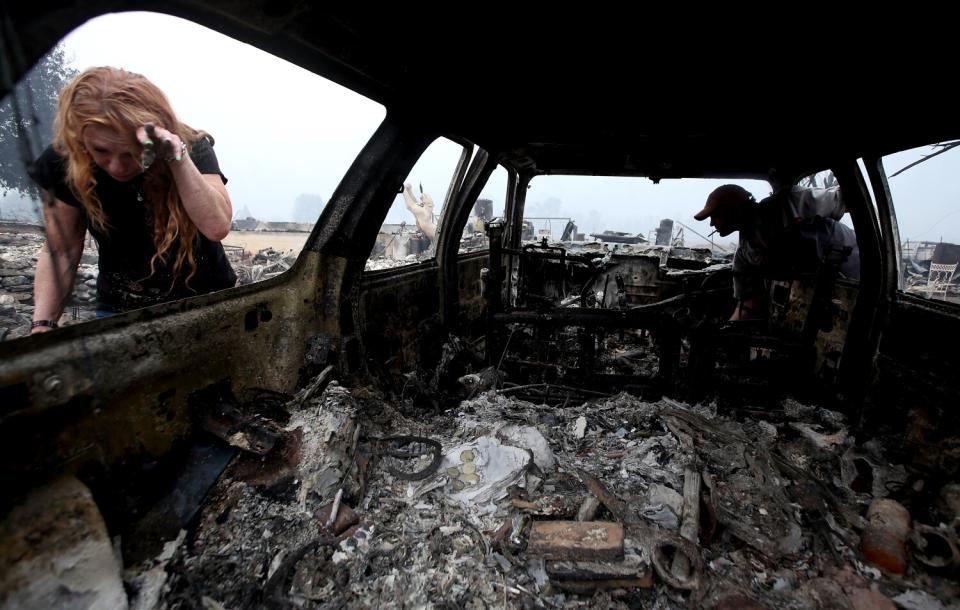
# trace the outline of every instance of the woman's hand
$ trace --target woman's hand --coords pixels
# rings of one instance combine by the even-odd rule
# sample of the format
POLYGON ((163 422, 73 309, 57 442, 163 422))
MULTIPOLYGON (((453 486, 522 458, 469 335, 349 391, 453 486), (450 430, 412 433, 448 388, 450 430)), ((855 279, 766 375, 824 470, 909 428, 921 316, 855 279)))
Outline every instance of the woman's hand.
POLYGON ((181 137, 165 128, 147 123, 137 129, 136 136, 143 147, 142 160, 145 169, 158 159, 167 162, 184 210, 202 234, 212 241, 220 241, 229 233, 232 216, 232 205, 220 174, 201 174, 187 153, 187 148, 181 137))
POLYGON ((143 148, 141 155, 141 164, 145 172, 158 158, 168 162, 181 161, 185 148, 184 143, 179 136, 162 127, 156 126, 151 123, 147 123, 137 129, 136 135, 143 148))

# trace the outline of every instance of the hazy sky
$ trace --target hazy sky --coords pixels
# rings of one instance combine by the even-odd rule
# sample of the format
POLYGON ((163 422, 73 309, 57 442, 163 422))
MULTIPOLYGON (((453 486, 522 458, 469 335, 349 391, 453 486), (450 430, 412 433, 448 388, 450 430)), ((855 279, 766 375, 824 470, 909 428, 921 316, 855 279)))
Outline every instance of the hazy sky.
MULTIPOLYGON (((214 134, 220 165, 229 179, 228 187, 237 212, 245 206, 257 217, 266 220, 291 220, 296 197, 302 193, 318 194, 326 201, 385 113, 382 106, 278 58, 200 26, 173 17, 144 13, 121 13, 92 20, 65 38, 67 53, 78 70, 97 65, 113 65, 142 73, 164 89, 183 121, 214 134), (177 44, 156 44, 161 38, 177 44)), ((712 189, 728 180, 664 180, 658 186, 639 178, 570 177, 546 176, 534 179, 527 195, 527 215, 572 217, 585 234, 606 229, 647 234, 664 218, 672 218, 706 234, 710 232, 707 222, 699 223, 692 218, 712 189)), ((960 242, 960 151, 954 150, 890 180, 903 238, 960 242)), ((433 143, 408 176, 417 193, 421 186, 434 197, 439 209, 460 153, 460 146, 442 139, 433 143)), ((502 211, 507 179, 505 170, 497 170, 482 196, 495 200, 495 214, 502 211)), ((930 150, 898 154, 884 161, 889 174, 930 150)), ((736 180, 759 199, 770 193, 767 182, 736 180)), ((414 221, 398 197, 386 221, 414 221)), ((830 134, 810 134, 827 140, 830 134)), ((697 239, 687 231, 688 242, 697 239)))
POLYGON ((257 49, 190 22, 163 15, 143 13, 124 13, 99 17, 78 28, 65 39, 67 53, 77 70, 99 65, 111 65, 142 73, 164 90, 182 121, 211 133, 216 138, 216 150, 236 211, 246 206, 255 216, 269 220, 291 220, 294 202, 300 193, 319 194, 325 202, 386 113, 383 107, 344 88, 257 49), (176 44, 158 44, 162 38, 176 44))

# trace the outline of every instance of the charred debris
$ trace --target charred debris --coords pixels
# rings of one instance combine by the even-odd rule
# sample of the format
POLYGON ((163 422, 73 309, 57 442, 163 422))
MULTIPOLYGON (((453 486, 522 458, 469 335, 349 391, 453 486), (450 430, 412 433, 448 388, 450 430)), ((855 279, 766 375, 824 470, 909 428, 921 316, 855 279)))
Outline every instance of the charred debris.
POLYGON ((6 556, 0 605, 37 604, 145 608, 576 608, 580 607, 731 608, 944 608, 960 606, 957 461, 902 431, 868 425, 825 392, 836 373, 849 306, 842 288, 811 278, 780 282, 764 326, 734 328, 724 322, 730 266, 703 251, 665 247, 551 244, 542 241, 511 254, 493 246, 484 286, 484 326, 475 336, 423 334, 415 370, 398 372, 376 367, 342 379, 333 365, 307 381, 294 397, 265 391, 237 396, 224 384, 193 397, 194 433, 178 452, 177 463, 138 473, 125 489, 93 490, 72 477, 34 491, 7 514, 2 531, 6 556), (504 266, 501 257, 513 254, 519 265, 504 266))

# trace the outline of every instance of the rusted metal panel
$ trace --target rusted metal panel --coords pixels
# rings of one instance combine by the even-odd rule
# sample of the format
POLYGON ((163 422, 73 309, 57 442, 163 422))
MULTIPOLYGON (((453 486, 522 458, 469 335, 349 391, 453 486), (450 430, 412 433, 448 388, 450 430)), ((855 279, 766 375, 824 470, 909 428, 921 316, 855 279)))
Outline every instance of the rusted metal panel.
POLYGON ((304 252, 292 277, 258 284, 237 299, 215 294, 67 328, 66 332, 29 337, 0 345, 0 391, 3 407, 0 417, 0 476, 23 480, 49 470, 76 472, 93 462, 106 470, 138 454, 161 456, 192 427, 187 408, 190 395, 215 383, 227 381, 235 393, 251 387, 290 393, 294 390, 310 336, 320 333, 337 334, 337 317, 320 304, 338 301, 337 287, 324 280, 338 276, 343 260, 323 260, 314 252, 304 252))
POLYGON ((432 260, 421 264, 363 276, 359 286, 357 331, 361 341, 363 356, 370 366, 381 366, 394 375, 414 369, 420 359, 418 343, 422 323, 437 313, 438 305, 437 272, 432 260))
POLYGON ((236 394, 250 387, 288 393, 327 364, 341 361, 343 330, 351 334, 353 316, 345 315, 356 301, 357 280, 399 184, 434 135, 389 117, 378 129, 336 189, 295 265, 286 273, 263 282, 131 312, 0 345, 0 458, 0 482, 25 482, 46 472, 94 470, 109 478, 110 472, 142 458, 163 456, 193 428, 187 405, 190 395, 216 384, 224 384, 236 394))
POLYGON ((484 332, 483 317, 485 302, 482 290, 481 270, 489 267, 489 256, 485 253, 475 255, 461 256, 458 261, 459 309, 460 321, 459 326, 468 336, 475 337, 482 336, 484 332))
MULTIPOLYGON (((443 336, 438 326, 429 321, 440 322, 436 317, 439 306, 439 276, 433 260, 418 265, 364 275, 359 287, 357 328, 363 357, 369 366, 382 367, 392 375, 410 371, 419 366, 431 366, 431 354, 439 349, 443 336)), ((474 255, 458 260, 457 286, 461 304, 460 313, 466 327, 479 320, 483 305, 483 298, 480 292, 480 271, 486 263, 486 255, 474 255)))
POLYGON ((889 416, 904 417, 911 407, 921 406, 933 412, 942 413, 944 432, 956 429, 954 424, 946 424, 957 419, 956 396, 960 394, 960 381, 956 374, 956 361, 960 336, 960 315, 954 306, 900 293, 898 301, 892 309, 889 322, 885 328, 877 361, 877 373, 872 395, 872 404, 882 408, 889 416))

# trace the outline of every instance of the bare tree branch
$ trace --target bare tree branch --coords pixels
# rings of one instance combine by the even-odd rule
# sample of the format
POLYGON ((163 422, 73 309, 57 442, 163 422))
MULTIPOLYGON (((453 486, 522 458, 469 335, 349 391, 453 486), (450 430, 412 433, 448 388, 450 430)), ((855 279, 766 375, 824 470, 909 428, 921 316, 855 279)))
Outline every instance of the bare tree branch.
POLYGON ((915 166, 920 164, 936 156, 944 153, 953 148, 960 146, 960 140, 943 144, 937 144, 941 149, 935 152, 925 156, 918 160, 906 166, 889 176, 889 178, 892 178, 915 166))

